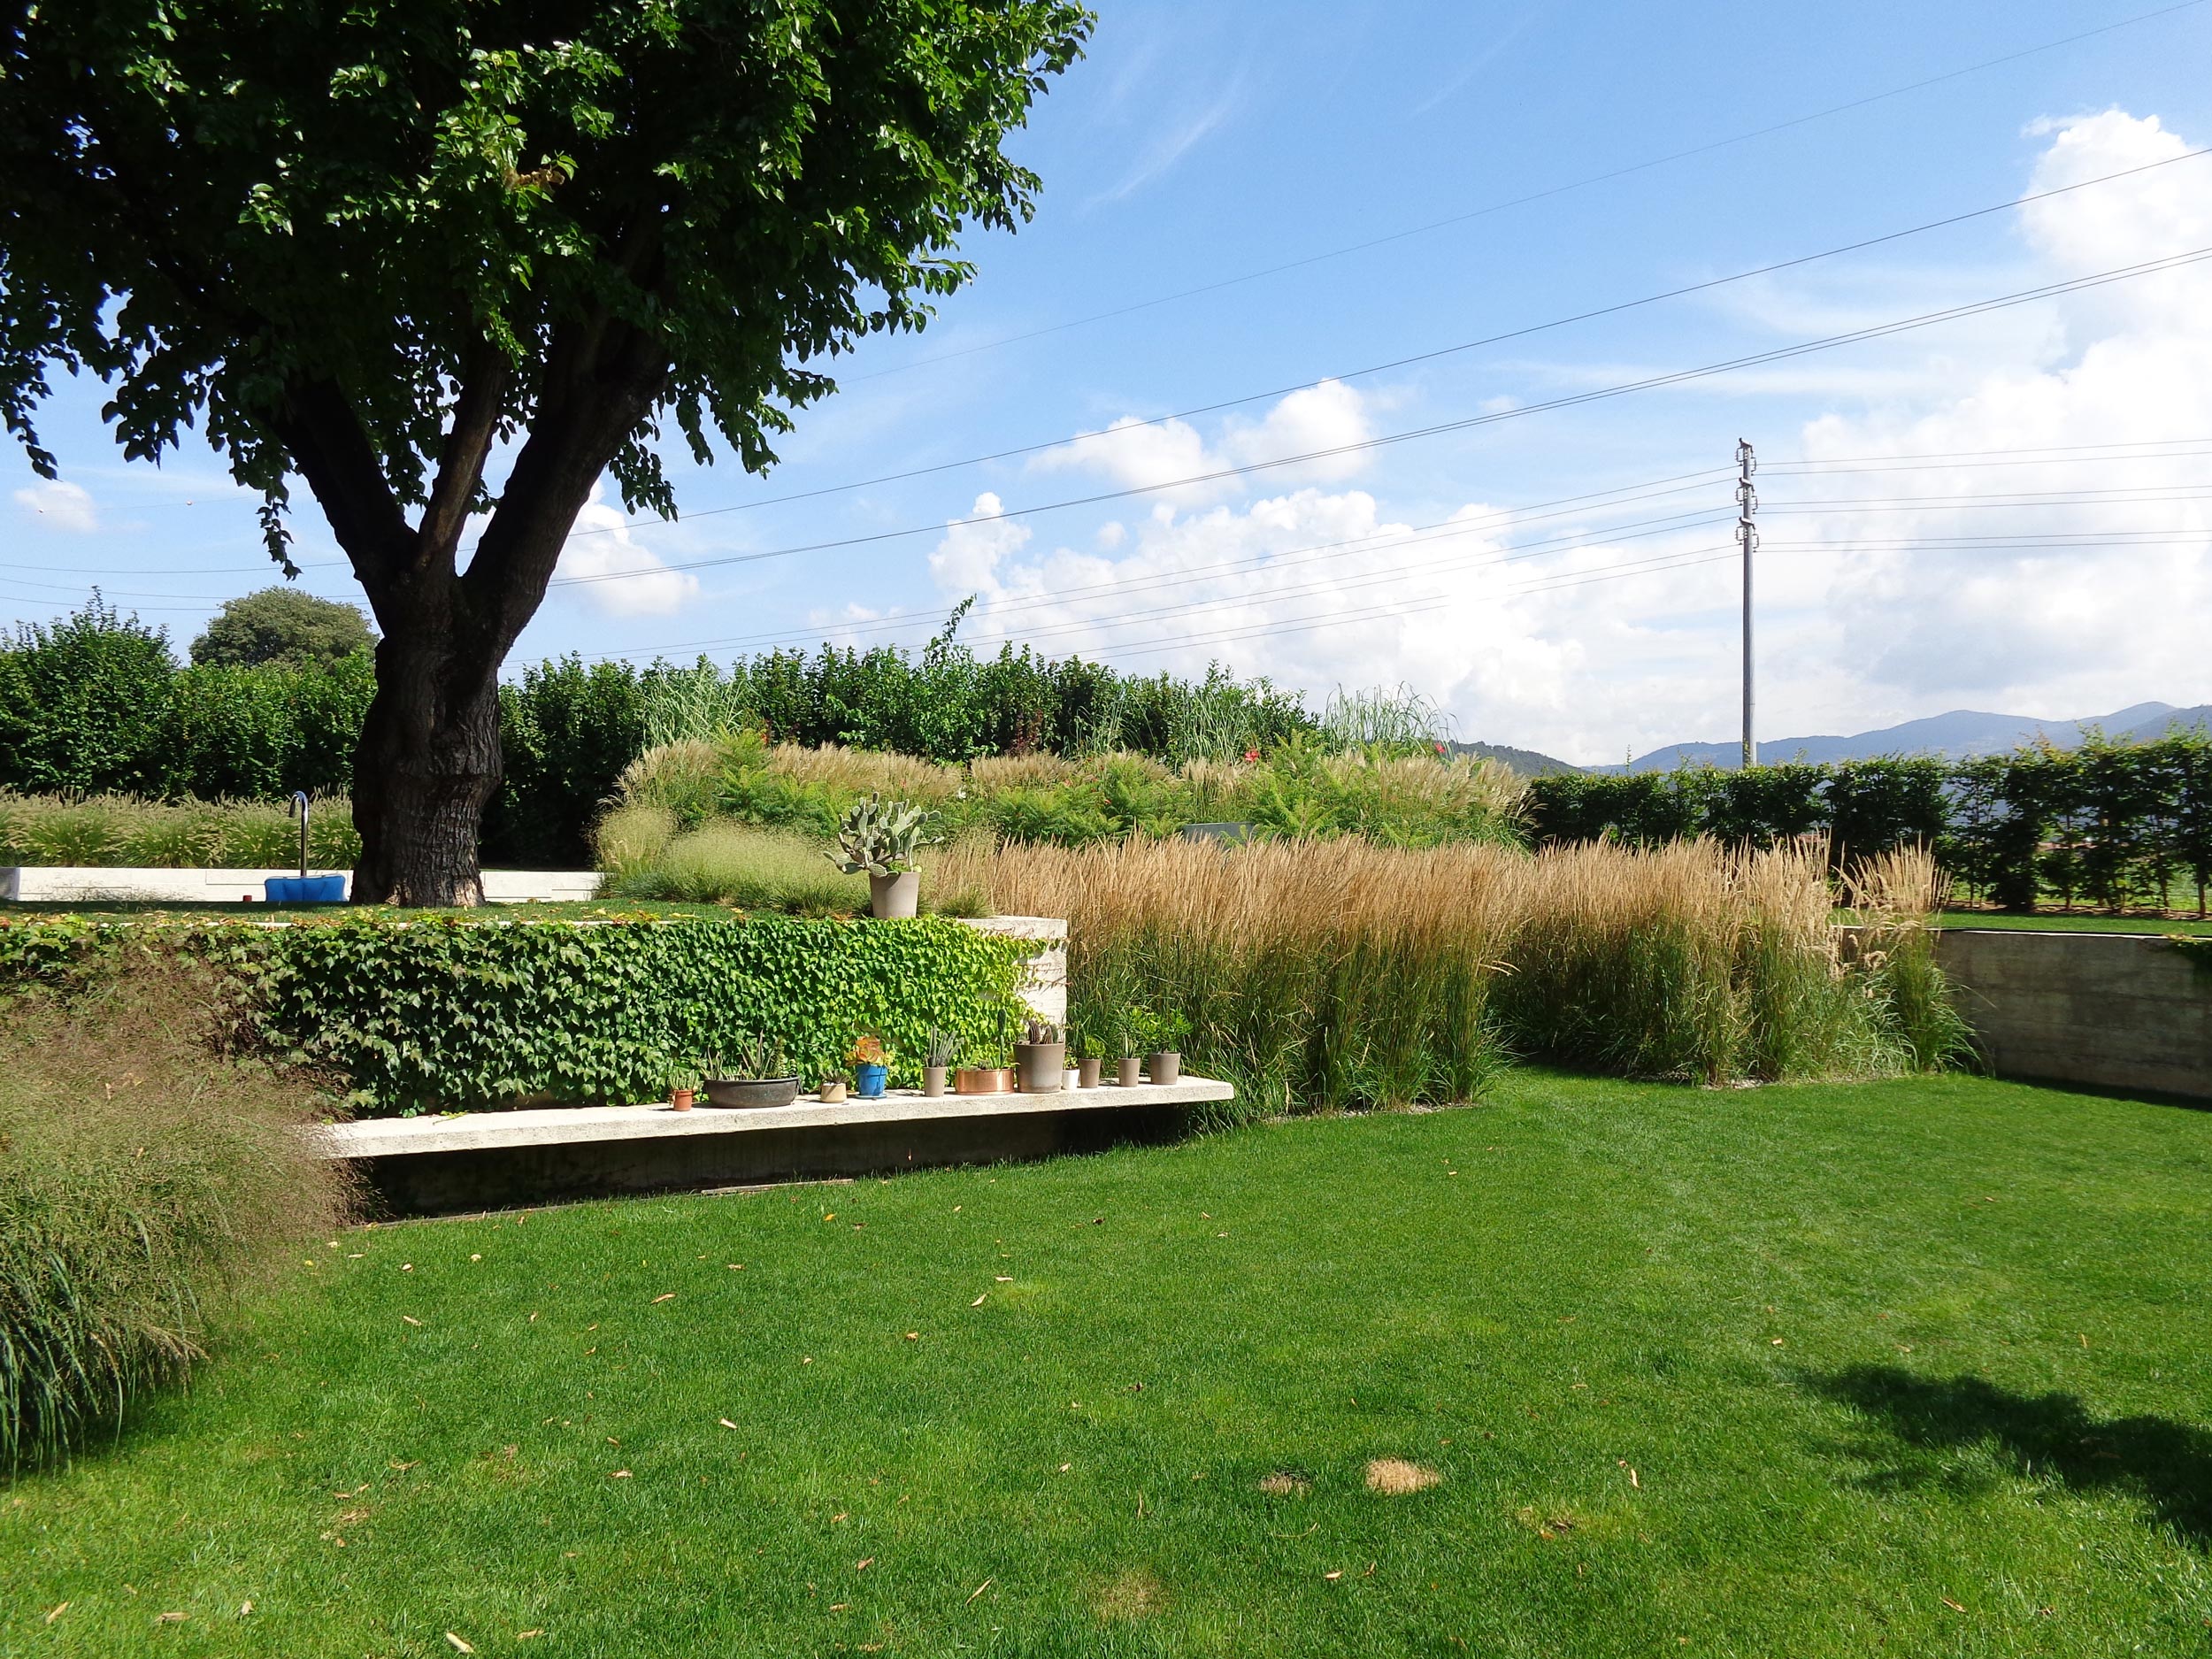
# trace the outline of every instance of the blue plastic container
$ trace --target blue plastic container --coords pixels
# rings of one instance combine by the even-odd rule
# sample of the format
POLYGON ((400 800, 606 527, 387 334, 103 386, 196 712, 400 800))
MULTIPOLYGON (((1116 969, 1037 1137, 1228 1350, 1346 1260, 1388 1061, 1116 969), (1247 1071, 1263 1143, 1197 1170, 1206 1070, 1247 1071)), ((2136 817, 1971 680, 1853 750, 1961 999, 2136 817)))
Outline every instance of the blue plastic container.
POLYGON ((337 903, 345 902, 347 878, 341 876, 267 878, 265 883, 266 902, 273 903, 337 903))
POLYGON ((860 1063, 856 1067, 856 1087, 854 1092, 856 1097, 866 1099, 880 1098, 884 1094, 887 1078, 887 1066, 880 1064, 860 1063))

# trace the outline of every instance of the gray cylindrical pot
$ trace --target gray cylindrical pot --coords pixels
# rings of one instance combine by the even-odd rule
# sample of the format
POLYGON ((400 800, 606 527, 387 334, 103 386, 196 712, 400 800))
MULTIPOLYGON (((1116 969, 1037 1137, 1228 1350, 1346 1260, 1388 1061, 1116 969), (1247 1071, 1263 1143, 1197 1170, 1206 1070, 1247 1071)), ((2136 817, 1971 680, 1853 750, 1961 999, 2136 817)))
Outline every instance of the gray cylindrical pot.
POLYGON ((1014 1047, 1019 1091, 1025 1093, 1060 1092, 1064 1086, 1066 1043, 1063 1041, 1044 1043, 1017 1043, 1014 1047))
POLYGON ((1079 1087, 1086 1089, 1098 1087, 1101 1079, 1102 1060, 1094 1056, 1081 1059, 1078 1062, 1079 1078, 1079 1087))
POLYGON ((1173 1084, 1179 1079, 1181 1058, 1179 1051, 1157 1051, 1148 1056, 1145 1064, 1152 1083, 1156 1085, 1173 1084))
POLYGON ((947 1066, 925 1066, 922 1093, 925 1096, 933 1097, 941 1096, 945 1094, 948 1071, 947 1066))
POLYGON ((871 874, 869 878, 872 914, 878 918, 910 918, 918 914, 919 872, 909 871, 887 876, 871 874))
POLYGON ((1118 1069, 1118 1084, 1122 1087, 1133 1087, 1141 1082, 1142 1060, 1133 1056, 1119 1059, 1118 1069))

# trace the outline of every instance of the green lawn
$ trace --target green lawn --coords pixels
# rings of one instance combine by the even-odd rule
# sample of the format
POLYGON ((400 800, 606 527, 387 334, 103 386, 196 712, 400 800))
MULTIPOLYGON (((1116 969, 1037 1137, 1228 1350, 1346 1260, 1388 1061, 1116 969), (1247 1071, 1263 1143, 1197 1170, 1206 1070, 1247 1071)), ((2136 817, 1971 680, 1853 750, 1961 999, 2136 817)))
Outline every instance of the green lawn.
POLYGON ((2133 916, 2120 917, 2079 913, 2039 913, 2028 915, 1979 911, 1945 911, 1938 918, 1940 926, 1952 928, 2017 929, 2140 933, 2164 935, 2177 933, 2212 934, 2212 921, 2166 920, 2133 916))
POLYGON ((305 1251, 227 1356, 108 1447, 0 1495, 0 1655, 450 1655, 449 1631, 483 1655, 1861 1655, 2197 1654, 2212 1640, 2212 1114, 1965 1079, 1717 1092, 1520 1074, 1474 1110, 1265 1125, 1194 1143, 1039 1165, 360 1230, 305 1251), (1373 1457, 1411 1459, 1442 1477, 1413 1495, 1371 1494, 1363 1471, 1373 1457))

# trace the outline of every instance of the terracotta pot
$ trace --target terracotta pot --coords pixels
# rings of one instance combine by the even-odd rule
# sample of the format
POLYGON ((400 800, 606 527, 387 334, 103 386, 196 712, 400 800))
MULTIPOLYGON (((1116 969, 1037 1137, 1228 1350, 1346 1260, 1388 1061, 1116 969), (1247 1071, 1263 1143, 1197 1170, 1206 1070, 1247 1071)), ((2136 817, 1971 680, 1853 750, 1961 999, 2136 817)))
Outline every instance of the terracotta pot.
POLYGON ((692 1110, 695 1102, 695 1090, 688 1087, 672 1087, 670 1092, 670 1105, 673 1110, 687 1111, 692 1110))
POLYGON ((1050 1093, 1061 1090, 1065 1067, 1065 1042, 1016 1043, 1015 1048, 1016 1068, 1020 1093, 1050 1093))
POLYGON ((1146 1065, 1150 1082, 1156 1085, 1174 1084, 1179 1079, 1181 1058, 1179 1051, 1157 1051, 1147 1057, 1146 1065))
POLYGON ((1102 1062, 1097 1056, 1080 1059, 1078 1065, 1079 1076, 1078 1087, 1091 1088, 1100 1086, 1102 1062))
POLYGON ((1010 1092, 1010 1072, 1005 1068, 991 1067, 959 1068, 955 1078, 955 1094, 962 1095, 994 1094, 1010 1092))
POLYGON ((941 1097, 946 1093, 948 1068, 943 1066, 926 1066, 924 1071, 923 1094, 927 1097, 941 1097))
POLYGON ((878 918, 909 918, 918 915, 919 872, 908 871, 887 876, 869 876, 872 914, 878 918))
POLYGON ((1141 1081, 1141 1070, 1142 1063, 1138 1057, 1123 1057, 1118 1064, 1118 1084, 1121 1087, 1134 1087, 1141 1081))

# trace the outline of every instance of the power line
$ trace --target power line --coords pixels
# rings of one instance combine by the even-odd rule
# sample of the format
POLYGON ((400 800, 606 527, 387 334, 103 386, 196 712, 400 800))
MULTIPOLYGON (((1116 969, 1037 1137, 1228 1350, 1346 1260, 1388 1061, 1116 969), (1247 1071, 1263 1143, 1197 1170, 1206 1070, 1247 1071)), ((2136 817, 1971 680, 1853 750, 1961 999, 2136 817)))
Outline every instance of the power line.
MULTIPOLYGON (((924 477, 1064 448, 1247 405, 1335 381, 1360 379, 1660 303, 2007 211, 2037 202, 2212 154, 2212 147, 2204 147, 2151 163, 2022 196, 1842 245, 1509 331, 1154 417, 1125 420, 1102 431, 1027 443, 961 459, 690 513, 687 520, 746 511, 924 477)), ((572 532, 571 540, 669 522, 655 514, 633 518, 618 526, 572 532)))
POLYGON ((683 571, 713 568, 945 533, 960 525, 992 523, 1160 493, 1319 461, 1671 386, 1916 330, 2193 265, 2212 257, 2211 246, 2058 282, 1729 359, 1377 437, 1150 483, 1008 510, 987 518, 939 522, 776 549, 662 565, 653 571, 614 572, 554 579, 553 586, 578 586, 683 571))
POLYGON ((2191 9, 2205 0, 2186 0, 2170 5, 1776 123, 1342 247, 1110 310, 852 377, 856 380, 880 378, 1108 320, 1360 252, 1750 142, 2191 9))

